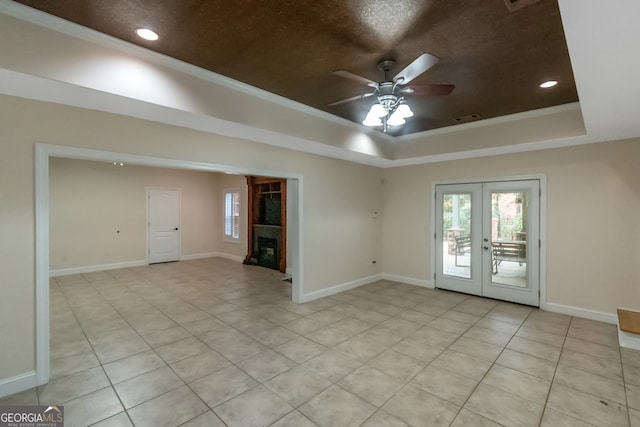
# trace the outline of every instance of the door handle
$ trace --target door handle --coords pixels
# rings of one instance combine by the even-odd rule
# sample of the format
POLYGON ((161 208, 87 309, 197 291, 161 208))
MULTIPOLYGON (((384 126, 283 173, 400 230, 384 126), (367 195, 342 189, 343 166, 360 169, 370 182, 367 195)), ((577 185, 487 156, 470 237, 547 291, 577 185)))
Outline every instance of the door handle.
POLYGON ((176 227, 175 226, 174 231, 178 231, 178 227, 176 227))
POLYGON ((483 246, 484 251, 485 250, 488 250, 490 248, 487 246, 483 246))

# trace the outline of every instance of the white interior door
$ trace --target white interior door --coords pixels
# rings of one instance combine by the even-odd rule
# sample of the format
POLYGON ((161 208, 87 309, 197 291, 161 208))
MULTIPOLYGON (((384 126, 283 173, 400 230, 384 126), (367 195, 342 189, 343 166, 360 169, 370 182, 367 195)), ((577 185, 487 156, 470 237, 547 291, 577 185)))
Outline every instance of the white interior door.
POLYGON ((539 306, 539 293, 540 185, 538 180, 523 180, 436 186, 436 231, 435 235, 436 249, 436 287, 456 291, 535 306, 539 306))
POLYGON ((148 189, 148 209, 149 263, 157 263, 175 261, 179 260, 180 254, 180 194, 179 190, 171 189, 148 189))

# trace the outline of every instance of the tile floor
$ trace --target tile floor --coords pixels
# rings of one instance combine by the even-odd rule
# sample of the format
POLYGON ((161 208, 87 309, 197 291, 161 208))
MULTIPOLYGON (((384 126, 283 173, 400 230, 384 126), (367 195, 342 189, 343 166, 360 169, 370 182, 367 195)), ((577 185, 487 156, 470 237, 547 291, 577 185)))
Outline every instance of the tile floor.
POLYGON ((541 311, 517 305, 383 281, 302 305, 290 303, 290 288, 276 272, 217 258, 55 278, 51 280, 51 381, 45 386, 1 399, 0 404, 65 404, 66 427, 90 425, 107 426, 367 426, 640 426, 640 353, 619 348, 614 325, 541 311))

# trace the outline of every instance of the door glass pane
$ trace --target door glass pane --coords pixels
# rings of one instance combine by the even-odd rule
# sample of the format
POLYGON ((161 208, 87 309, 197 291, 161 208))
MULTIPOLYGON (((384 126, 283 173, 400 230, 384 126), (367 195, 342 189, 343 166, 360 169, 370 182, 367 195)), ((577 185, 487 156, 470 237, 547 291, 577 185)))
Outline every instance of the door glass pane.
POLYGON ((526 288, 527 272, 527 236, 529 192, 491 192, 491 245, 492 283, 497 284, 526 288))
POLYGON ((471 254, 472 250, 471 239, 471 193, 460 193, 458 194, 444 194, 442 205, 443 218, 442 243, 443 247, 442 268, 443 274, 453 276, 465 278, 471 278, 471 254))

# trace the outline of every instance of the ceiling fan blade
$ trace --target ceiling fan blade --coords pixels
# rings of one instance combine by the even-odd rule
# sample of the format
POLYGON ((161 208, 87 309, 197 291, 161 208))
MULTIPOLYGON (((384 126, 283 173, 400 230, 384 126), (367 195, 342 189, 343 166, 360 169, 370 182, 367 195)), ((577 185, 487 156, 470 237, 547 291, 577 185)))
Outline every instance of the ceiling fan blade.
POLYGON ((332 73, 346 79, 370 86, 370 87, 377 88, 378 84, 371 80, 366 78, 344 70, 339 70, 332 73))
POLYGON ((423 53, 411 63, 397 74, 393 79, 394 82, 398 82, 403 85, 408 83, 441 61, 436 57, 427 53, 423 53))
POLYGON ((402 90, 420 96, 443 96, 447 95, 451 93, 455 87, 455 85, 441 84, 436 84, 432 85, 413 85, 402 90))
POLYGON ((330 103, 328 106, 333 106, 349 102, 356 100, 365 98, 373 95, 375 93, 366 93, 368 94, 364 94, 355 96, 341 100, 330 103))

